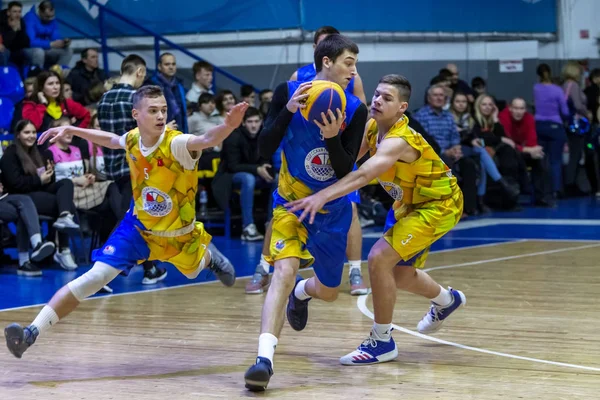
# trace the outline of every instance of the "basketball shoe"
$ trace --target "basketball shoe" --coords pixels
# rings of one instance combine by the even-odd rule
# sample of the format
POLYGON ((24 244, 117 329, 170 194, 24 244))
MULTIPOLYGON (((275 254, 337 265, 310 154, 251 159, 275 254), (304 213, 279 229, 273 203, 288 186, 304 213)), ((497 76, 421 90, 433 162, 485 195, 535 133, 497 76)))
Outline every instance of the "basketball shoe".
POLYGON ((295 289, 297 285, 303 278, 299 275, 297 275, 296 282, 294 288, 290 294, 286 312, 287 318, 290 325, 294 330, 298 331, 302 331, 306 326, 308 319, 308 303, 311 299, 302 300, 298 299, 295 295, 295 289))
POLYGON ((38 329, 34 326, 31 326, 23 328, 18 324, 14 323, 7 326, 4 331, 5 336, 8 349, 16 358, 21 358, 23 354, 28 348, 34 344, 39 333, 38 329))
POLYGON ((391 335, 389 341, 379 340, 373 332, 371 332, 368 338, 362 342, 358 348, 352 352, 340 358, 340 363, 344 365, 366 365, 387 362, 395 359, 398 355, 398 351, 395 343, 391 335))
POLYGON ((460 291, 450 287, 448 288, 453 298, 452 302, 448 305, 444 306, 431 302, 430 310, 417 325, 418 332, 425 334, 433 333, 438 331, 446 318, 460 307, 466 305, 466 296, 460 291))
POLYGON ((248 390, 257 392, 266 390, 268 384, 271 376, 273 375, 272 362, 267 358, 258 356, 256 360, 256 363, 249 368, 246 372, 244 378, 246 383, 245 386, 248 390))

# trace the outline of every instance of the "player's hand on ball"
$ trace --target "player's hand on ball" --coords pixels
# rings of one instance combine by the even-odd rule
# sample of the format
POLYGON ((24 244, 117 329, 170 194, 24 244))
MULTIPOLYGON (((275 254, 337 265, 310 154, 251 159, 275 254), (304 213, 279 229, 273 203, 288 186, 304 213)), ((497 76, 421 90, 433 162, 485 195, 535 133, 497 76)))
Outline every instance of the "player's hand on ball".
POLYGON ((316 215, 323 207, 327 201, 325 197, 318 193, 312 195, 304 198, 287 203, 285 205, 288 209, 288 211, 293 212, 303 210, 301 214, 298 218, 300 222, 309 217, 309 223, 312 224, 316 215))
POLYGON ((325 113, 321 113, 322 123, 321 123, 315 119, 314 122, 321 130, 321 132, 324 138, 330 138, 334 137, 338 134, 345 119, 345 114, 342 114, 339 108, 336 111, 337 116, 330 110, 328 110, 327 115, 325 113))
POLYGON ((245 102, 241 102, 232 107, 232 108, 226 115, 224 123, 230 128, 235 129, 239 127, 243 119, 245 113, 249 105, 245 102))
POLYGON ((67 134, 67 130, 71 128, 71 126, 62 126, 58 127, 52 128, 46 131, 40 136, 38 140, 38 144, 42 144, 48 140, 49 139, 50 139, 50 143, 54 143, 58 138, 66 135, 67 134))
POLYGON ((306 106, 304 103, 305 99, 310 95, 306 91, 312 86, 312 82, 306 82, 301 84, 300 84, 289 100, 286 106, 291 113, 295 113, 299 108, 305 108, 306 106))

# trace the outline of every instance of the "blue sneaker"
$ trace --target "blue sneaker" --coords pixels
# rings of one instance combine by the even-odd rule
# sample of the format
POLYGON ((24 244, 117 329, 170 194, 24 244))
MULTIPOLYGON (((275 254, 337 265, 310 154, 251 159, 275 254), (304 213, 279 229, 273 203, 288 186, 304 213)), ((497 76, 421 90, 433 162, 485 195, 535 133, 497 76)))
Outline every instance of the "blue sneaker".
POLYGON ((273 374, 272 363, 268 358, 262 357, 257 357, 256 363, 249 368, 246 372, 244 378, 246 383, 245 386, 248 390, 255 392, 261 391, 265 391, 269 382, 270 378, 273 374))
POLYGON ((354 351, 340 358, 340 363, 344 365, 364 365, 380 363, 391 361, 398 356, 398 351, 395 342, 391 336, 389 342, 378 340, 374 337, 372 331, 370 336, 354 351))
POLYGON ((34 344, 39 333, 38 329, 34 326, 22 328, 19 324, 13 323, 5 328, 4 332, 8 349, 17 358, 21 358, 23 354, 28 348, 34 344))
POLYGON ((433 333, 438 331, 446 318, 456 310, 462 306, 466 305, 466 296, 460 291, 450 287, 448 288, 454 300, 447 306, 441 306, 433 302, 432 303, 429 311, 418 324, 417 327, 418 332, 425 334, 433 333))
POLYGON ((296 282, 294 288, 290 294, 286 312, 287 318, 290 325, 294 330, 298 331, 302 331, 306 327, 308 319, 308 302, 312 299, 300 300, 295 296, 295 289, 297 285, 303 278, 299 275, 297 275, 296 282))

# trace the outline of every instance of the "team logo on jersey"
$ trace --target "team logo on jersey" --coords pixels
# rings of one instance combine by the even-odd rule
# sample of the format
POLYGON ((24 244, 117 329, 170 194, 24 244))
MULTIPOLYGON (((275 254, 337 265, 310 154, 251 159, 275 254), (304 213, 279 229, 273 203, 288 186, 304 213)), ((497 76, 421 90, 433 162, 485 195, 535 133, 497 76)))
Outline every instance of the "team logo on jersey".
POLYGON ((381 185, 392 198, 397 201, 401 201, 403 197, 403 191, 400 186, 392 182, 382 181, 378 179, 378 180, 381 185))
POLYGON ((106 245, 108 246, 105 246, 102 252, 107 255, 113 255, 115 253, 115 249, 114 246, 110 245, 106 245))
POLYGON ((334 171, 331 165, 328 152, 323 146, 315 149, 308 153, 305 159, 305 168, 309 176, 315 180, 323 182, 331 179, 334 175, 334 171))
POLYGON ((157 217, 163 217, 167 215, 172 211, 173 205, 172 199, 167 194, 160 190, 152 187, 147 187, 143 188, 142 192, 143 206, 143 210, 152 216, 157 217))
POLYGON ((275 244, 275 249, 279 251, 281 251, 285 246, 285 241, 283 240, 278 240, 275 244))
POLYGON ((157 161, 157 166, 164 166, 164 163, 162 158, 158 158, 157 161))

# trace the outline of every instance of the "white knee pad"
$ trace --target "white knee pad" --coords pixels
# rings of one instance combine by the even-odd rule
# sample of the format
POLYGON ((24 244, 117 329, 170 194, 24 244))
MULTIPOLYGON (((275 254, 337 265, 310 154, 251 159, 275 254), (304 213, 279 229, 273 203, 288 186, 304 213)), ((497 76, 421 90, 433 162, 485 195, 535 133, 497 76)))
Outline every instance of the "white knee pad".
POLYGON ((185 277, 189 279, 195 279, 199 274, 206 266, 206 256, 210 251, 211 250, 207 250, 207 254, 206 252, 205 255, 202 259, 197 269, 192 272, 184 274, 185 277))
POLYGON ((96 293, 105 285, 114 279, 121 271, 107 264, 100 262, 96 262, 92 268, 92 269, 76 279, 68 283, 68 287, 76 299, 80 301, 96 293))

